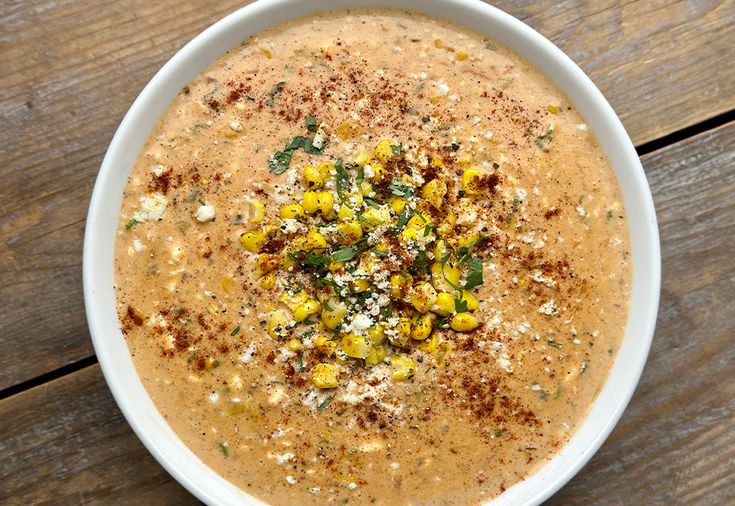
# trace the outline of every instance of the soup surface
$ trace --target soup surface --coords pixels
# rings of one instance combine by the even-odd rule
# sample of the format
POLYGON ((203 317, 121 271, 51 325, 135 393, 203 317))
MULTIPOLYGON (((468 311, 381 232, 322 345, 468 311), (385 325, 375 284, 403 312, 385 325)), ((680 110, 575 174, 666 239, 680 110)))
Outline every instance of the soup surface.
POLYGON ((630 286, 629 237, 619 189, 605 155, 568 98, 535 68, 500 44, 457 26, 423 16, 391 11, 330 12, 280 25, 236 46, 180 92, 151 134, 131 174, 125 192, 116 247, 116 290, 120 321, 139 374, 157 407, 184 442, 208 465, 246 491, 272 504, 470 504, 494 497, 538 468, 563 446, 584 417, 606 377, 624 330, 630 286))

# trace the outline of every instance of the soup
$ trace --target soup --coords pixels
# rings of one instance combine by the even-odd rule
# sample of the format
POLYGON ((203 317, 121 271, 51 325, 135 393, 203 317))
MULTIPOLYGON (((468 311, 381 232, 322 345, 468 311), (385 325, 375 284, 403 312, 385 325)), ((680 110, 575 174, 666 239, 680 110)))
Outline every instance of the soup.
POLYGON ((501 44, 458 26, 422 15, 384 10, 326 12, 272 28, 230 50, 181 91, 152 132, 133 169, 125 191, 116 246, 116 292, 120 321, 141 380, 161 413, 183 441, 210 467, 250 494, 272 504, 473 504, 495 497, 545 463, 571 438, 606 378, 625 328, 631 276, 628 230, 620 193, 608 160, 572 103, 549 79, 501 44))

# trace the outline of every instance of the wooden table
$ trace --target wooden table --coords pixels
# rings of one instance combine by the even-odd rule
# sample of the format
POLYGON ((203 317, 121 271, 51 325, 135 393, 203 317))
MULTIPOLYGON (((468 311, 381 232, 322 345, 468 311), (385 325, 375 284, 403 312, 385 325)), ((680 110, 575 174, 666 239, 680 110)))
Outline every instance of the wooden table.
MULTIPOLYGON (((82 241, 88 201, 101 159, 123 114, 157 69, 199 31, 238 6, 239 1, 53 0, 0 0, 0 318, 0 503, 188 504, 197 502, 151 458, 124 421, 107 388, 94 356, 84 314, 81 283, 82 241)), ((594 80, 619 114, 639 150, 653 192, 661 231, 663 259, 663 290, 657 331, 648 365, 631 404, 610 438, 583 471, 553 498, 549 504, 735 504, 735 2, 728 0, 527 1, 501 0, 497 5, 530 24, 565 50, 594 80)))

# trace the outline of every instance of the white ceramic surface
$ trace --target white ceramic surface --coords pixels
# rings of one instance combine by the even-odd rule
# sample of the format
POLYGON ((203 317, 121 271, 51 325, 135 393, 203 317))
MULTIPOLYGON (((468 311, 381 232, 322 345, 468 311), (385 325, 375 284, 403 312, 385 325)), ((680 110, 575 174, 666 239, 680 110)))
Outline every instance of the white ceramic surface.
POLYGON ((584 73, 552 43, 520 21, 477 0, 260 0, 226 17, 199 35, 176 54, 149 83, 127 113, 113 139, 102 164, 92 196, 86 227, 84 250, 84 292, 87 317, 96 353, 109 387, 128 422, 151 453, 176 479, 201 500, 209 504, 262 504, 221 477, 205 465, 182 443, 157 411, 137 375, 117 319, 115 308, 113 257, 118 217, 126 179, 151 129, 180 89, 227 50, 251 35, 280 22, 327 9, 357 7, 390 7, 412 10, 454 21, 501 41, 544 71, 572 100, 585 117, 607 153, 619 180, 628 214, 632 241, 633 281, 629 319, 624 339, 607 382, 595 402, 588 416, 569 442, 550 462, 491 502, 493 506, 538 504, 558 490, 588 461, 609 434, 624 410, 636 386, 647 357, 655 325, 660 287, 660 256, 657 224, 652 200, 645 176, 634 148, 617 116, 599 91, 584 73))

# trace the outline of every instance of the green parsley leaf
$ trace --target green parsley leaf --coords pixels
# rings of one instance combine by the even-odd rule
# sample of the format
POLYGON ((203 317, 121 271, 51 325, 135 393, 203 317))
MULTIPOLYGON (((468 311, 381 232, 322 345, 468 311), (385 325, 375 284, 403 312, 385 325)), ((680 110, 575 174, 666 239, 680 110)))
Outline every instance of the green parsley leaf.
POLYGON ((468 268, 467 279, 463 289, 469 290, 484 283, 483 276, 483 266, 481 260, 476 257, 472 257, 467 263, 468 268))
POLYGON ((413 188, 403 183, 399 177, 394 177, 391 182, 388 186, 388 190, 394 195, 399 196, 405 198, 410 198, 414 192, 413 188))
POLYGON ((139 221, 134 218, 127 222, 125 226, 126 230, 127 230, 140 223, 139 221))
POLYGON ((228 457, 229 455, 229 447, 226 442, 225 444, 224 442, 222 443, 218 443, 219 448, 222 453, 225 456, 223 457, 228 457))
POLYGON ((397 155, 401 153, 402 151, 402 146, 398 144, 397 145, 393 145, 392 144, 391 149, 394 155, 397 155))
POLYGON ((375 209, 380 209, 380 205, 372 199, 367 197, 364 197, 363 201, 371 207, 372 207, 375 209))
POLYGON ((356 249, 352 248, 343 248, 332 253, 332 259, 336 262, 345 262, 350 260, 356 256, 360 252, 356 249))
POLYGON ((336 178, 336 189, 338 196, 341 201, 345 201, 345 194, 349 189, 350 183, 349 179, 349 175, 343 167, 343 163, 341 159, 335 162, 336 178))
POLYGON ((334 396, 330 395, 329 396, 325 398, 322 402, 317 405, 317 411, 322 411, 328 407, 332 401, 334 396))
POLYGON ((241 329, 240 325, 237 325, 230 334, 230 336, 234 336, 238 334, 239 333, 241 329))
POLYGON ((403 230, 410 219, 414 215, 414 210, 410 206, 406 205, 402 210, 395 224, 392 228, 393 232, 397 233, 403 230))
POLYGON ((466 300, 462 299, 456 299, 454 300, 455 304, 455 312, 457 313, 468 312, 468 304, 466 300))
POLYGON ((317 131, 317 126, 316 119, 312 116, 308 116, 306 119, 307 131, 314 133, 317 131))

